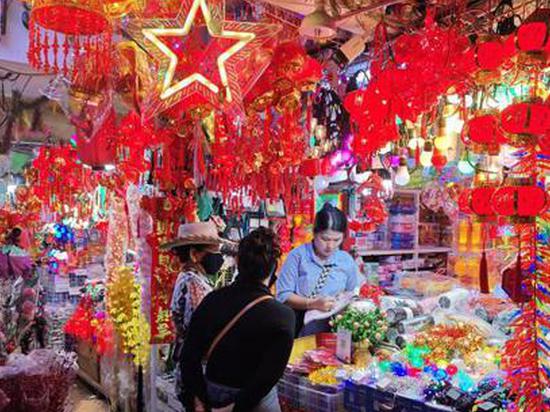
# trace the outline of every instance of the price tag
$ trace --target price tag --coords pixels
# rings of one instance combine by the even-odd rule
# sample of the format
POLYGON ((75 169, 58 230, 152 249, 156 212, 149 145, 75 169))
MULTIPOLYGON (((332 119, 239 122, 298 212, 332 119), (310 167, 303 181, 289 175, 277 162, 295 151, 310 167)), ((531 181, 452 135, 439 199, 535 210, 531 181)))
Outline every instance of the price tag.
POLYGON ((351 354, 352 350, 352 336, 351 331, 345 329, 339 328, 337 331, 337 342, 336 355, 338 359, 345 363, 351 363, 352 358, 351 354))

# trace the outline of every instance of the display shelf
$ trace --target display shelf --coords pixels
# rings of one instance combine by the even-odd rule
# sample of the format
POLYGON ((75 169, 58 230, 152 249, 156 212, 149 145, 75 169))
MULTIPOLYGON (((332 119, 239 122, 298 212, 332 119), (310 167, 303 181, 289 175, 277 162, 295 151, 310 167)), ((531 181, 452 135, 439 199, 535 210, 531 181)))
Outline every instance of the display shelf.
POLYGON ((359 256, 384 256, 393 255, 414 254, 414 255, 418 254, 441 253, 450 253, 452 248, 446 247, 421 247, 414 249, 399 249, 391 250, 393 249, 383 250, 372 250, 358 251, 359 256))

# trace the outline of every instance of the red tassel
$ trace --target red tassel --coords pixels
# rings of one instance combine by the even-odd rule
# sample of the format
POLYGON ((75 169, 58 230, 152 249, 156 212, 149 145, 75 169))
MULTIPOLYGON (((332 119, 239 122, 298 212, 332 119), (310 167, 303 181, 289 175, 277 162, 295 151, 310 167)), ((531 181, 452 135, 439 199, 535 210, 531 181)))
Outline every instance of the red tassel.
POLYGON ((52 47, 53 51, 53 69, 55 73, 59 73, 58 56, 59 45, 58 41, 57 32, 54 32, 54 39, 52 47))
POLYGON ((483 250, 481 258, 479 269, 480 291, 482 293, 490 293, 489 287, 488 276, 488 267, 485 248, 484 250, 483 250))
POLYGON ((43 52, 44 58, 44 70, 45 72, 49 72, 50 68, 49 61, 49 45, 48 32, 44 30, 43 52))
POLYGON ((63 75, 66 76, 68 75, 68 70, 67 59, 70 47, 69 42, 68 36, 65 36, 63 46, 63 75))

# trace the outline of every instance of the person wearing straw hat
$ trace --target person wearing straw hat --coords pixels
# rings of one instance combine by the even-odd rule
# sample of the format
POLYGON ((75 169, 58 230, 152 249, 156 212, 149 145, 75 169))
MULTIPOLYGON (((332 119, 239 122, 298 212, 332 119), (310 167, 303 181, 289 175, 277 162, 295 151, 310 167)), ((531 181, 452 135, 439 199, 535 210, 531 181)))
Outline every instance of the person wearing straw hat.
POLYGON ((191 409, 185 403, 185 394, 184 384, 181 379, 180 360, 184 342, 192 314, 206 295, 212 291, 212 286, 208 283, 207 275, 215 275, 223 265, 224 260, 220 250, 223 240, 219 237, 216 226, 213 222, 185 223, 179 226, 177 238, 160 246, 162 250, 171 250, 179 259, 182 265, 182 269, 178 276, 174 288, 171 303, 171 311, 176 333, 176 341, 174 347, 173 359, 176 365, 176 391, 180 400, 187 409, 191 409))

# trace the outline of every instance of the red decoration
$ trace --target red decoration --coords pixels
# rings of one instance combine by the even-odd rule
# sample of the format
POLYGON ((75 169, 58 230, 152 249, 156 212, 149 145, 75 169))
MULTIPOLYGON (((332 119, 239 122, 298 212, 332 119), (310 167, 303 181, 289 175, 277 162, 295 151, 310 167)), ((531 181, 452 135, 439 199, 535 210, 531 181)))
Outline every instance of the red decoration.
POLYGON ((116 116, 114 110, 109 114, 100 130, 89 139, 84 137, 80 137, 77 143, 77 151, 79 159, 85 164, 96 170, 103 170, 106 165, 114 165, 116 161, 116 116))
POLYGON ((360 292, 360 296, 366 299, 370 299, 377 305, 381 304, 380 303, 380 297, 385 295, 384 291, 379 287, 374 285, 370 285, 366 283, 361 287, 360 292))
POLYGON ((272 105, 282 112, 295 110, 298 106, 300 97, 298 92, 311 90, 322 77, 322 68, 319 62, 308 55, 304 48, 296 41, 282 43, 276 47, 271 63, 265 72, 246 97, 245 104, 253 111, 262 112, 272 105))
POLYGON ((29 38, 28 59, 31 66, 46 72, 56 73, 61 72, 66 76, 71 71, 70 66, 71 62, 78 61, 83 54, 98 72, 110 66, 111 28, 110 23, 104 12, 103 2, 99 0, 86 1, 82 0, 35 0, 33 4, 29 24, 29 38))
POLYGON ((160 250, 159 245, 176 237, 182 216, 186 222, 196 222, 196 205, 192 196, 185 198, 176 198, 172 196, 166 197, 142 197, 141 206, 153 219, 154 225, 153 232, 146 238, 152 251, 151 274, 151 343, 169 343, 173 337, 173 326, 170 320, 170 303, 174 285, 180 268, 177 258, 169 252, 160 250))
POLYGON ((471 194, 470 203, 471 210, 480 218, 491 218, 495 216, 492 206, 491 198, 496 189, 493 187, 480 187, 473 189, 471 194))
POLYGON ((498 154, 500 144, 506 143, 506 140, 499 126, 499 120, 495 113, 485 113, 472 118, 467 123, 462 132, 462 139, 464 143, 470 146, 475 153, 483 153, 498 154))
POLYGON ((149 118, 176 105, 183 111, 193 110, 198 116, 203 116, 214 108, 221 107, 226 108, 242 108, 242 99, 263 72, 269 63, 269 51, 280 27, 276 25, 229 21, 225 20, 223 0, 183 0, 180 11, 175 19, 135 19, 130 22, 129 31, 134 38, 157 62, 159 73, 159 80, 150 91, 150 98, 144 107, 144 118, 149 118))
POLYGON ((550 31, 550 9, 546 8, 538 8, 532 15, 527 18, 522 25, 518 28, 516 36, 516 44, 518 49, 523 52, 529 63, 535 63, 546 64, 550 50, 550 43, 549 39, 550 31))
POLYGON ((535 186, 506 186, 496 190, 491 200, 493 209, 498 215, 519 218, 534 218, 544 211, 547 203, 547 196, 545 191, 541 187, 535 186))
POLYGON ((504 44, 497 40, 490 40, 488 41, 479 43, 476 48, 476 62, 480 68, 484 70, 491 71, 495 70, 502 65, 506 57, 506 52, 504 44))
POLYGON ((521 253, 521 248, 520 246, 514 265, 505 269, 502 274, 502 288, 515 303, 524 303, 528 302, 532 299, 528 286, 524 284, 527 277, 522 268, 521 253))
POLYGON ((544 138, 544 136, 550 128, 550 106, 537 101, 512 104, 504 109, 501 115, 501 122, 503 130, 509 134, 509 144, 521 146, 527 143, 536 143, 538 137, 544 138))
POLYGON ((434 149, 432 159, 432 164, 438 172, 442 172, 441 171, 447 163, 447 159, 438 149, 434 147, 434 149))

